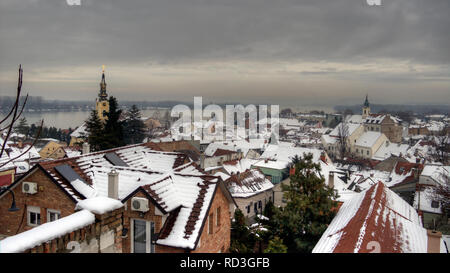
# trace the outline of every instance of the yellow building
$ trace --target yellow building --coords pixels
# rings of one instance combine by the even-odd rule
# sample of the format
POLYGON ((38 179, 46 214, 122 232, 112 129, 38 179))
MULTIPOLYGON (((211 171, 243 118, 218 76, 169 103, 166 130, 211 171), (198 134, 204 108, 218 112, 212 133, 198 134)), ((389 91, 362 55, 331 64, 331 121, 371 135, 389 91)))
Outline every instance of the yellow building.
POLYGON ((61 158, 64 156, 64 152, 63 147, 67 146, 64 144, 66 143, 60 143, 53 141, 49 141, 39 152, 41 158, 55 158, 53 159, 61 158))

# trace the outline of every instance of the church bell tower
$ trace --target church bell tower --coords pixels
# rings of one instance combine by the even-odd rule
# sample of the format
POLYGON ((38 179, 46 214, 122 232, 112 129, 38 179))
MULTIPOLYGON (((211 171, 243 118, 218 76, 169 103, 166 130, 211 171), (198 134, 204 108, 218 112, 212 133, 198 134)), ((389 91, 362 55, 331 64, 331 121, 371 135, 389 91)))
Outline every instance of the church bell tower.
POLYGON ((108 96, 106 92, 106 88, 105 73, 104 75, 105 68, 103 64, 102 69, 102 78, 100 84, 100 90, 98 96, 96 100, 96 108, 99 119, 103 122, 105 122, 107 118, 106 113, 110 112, 109 111, 109 105, 108 96))
POLYGON ((362 118, 364 119, 370 115, 370 105, 368 99, 368 95, 366 95, 366 98, 362 108, 362 118))

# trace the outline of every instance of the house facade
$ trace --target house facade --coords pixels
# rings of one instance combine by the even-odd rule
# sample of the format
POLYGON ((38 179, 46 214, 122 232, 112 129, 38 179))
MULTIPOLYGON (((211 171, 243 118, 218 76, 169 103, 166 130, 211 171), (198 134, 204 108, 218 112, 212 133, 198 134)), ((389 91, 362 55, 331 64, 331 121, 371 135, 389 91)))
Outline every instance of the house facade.
POLYGON ((229 248, 231 218, 236 205, 220 178, 204 174, 194 163, 188 161, 185 154, 156 151, 151 148, 158 148, 152 142, 118 148, 100 152, 87 154, 77 157, 39 163, 24 176, 0 194, 0 218, 5 220, 6 225, 1 225, 0 232, 3 237, 14 235, 51 221, 73 214, 77 203, 98 196, 107 196, 121 201, 125 206, 122 220, 123 232, 122 236, 123 252, 226 252, 229 248), (15 201, 19 211, 12 212, 8 211, 12 203, 12 195, 10 191, 14 192, 15 201))

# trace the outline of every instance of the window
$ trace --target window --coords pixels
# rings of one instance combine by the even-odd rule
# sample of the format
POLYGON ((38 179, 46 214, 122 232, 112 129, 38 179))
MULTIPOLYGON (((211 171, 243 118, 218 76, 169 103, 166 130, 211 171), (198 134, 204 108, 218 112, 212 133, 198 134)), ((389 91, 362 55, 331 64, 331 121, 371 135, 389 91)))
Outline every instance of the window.
POLYGON ((220 208, 221 209, 219 206, 216 210, 216 225, 219 226, 220 224, 220 220, 221 212, 220 208))
POLYGON ((208 223, 209 221, 208 226, 208 234, 213 234, 213 225, 214 215, 213 213, 209 215, 209 218, 208 221, 209 219, 208 223))
POLYGON ((254 203, 254 212, 257 213, 257 203, 254 203))
POLYGON ((251 205, 248 205, 247 208, 247 214, 251 213, 250 212, 250 209, 251 205))
POLYGON ((28 212, 28 217, 27 221, 29 226, 36 226, 41 224, 40 209, 39 207, 29 206, 27 210, 28 212))
POLYGON ((439 202, 437 201, 432 201, 431 203, 431 207, 434 208, 439 208, 439 202))
POLYGON ((356 153, 360 152, 359 151, 359 149, 356 149, 356 153))
POLYGON ((367 150, 367 155, 369 155, 369 150, 367 150))
POLYGON ((258 208, 261 209, 262 207, 262 203, 261 199, 258 203, 258 208))
POLYGON ((49 209, 47 209, 47 222, 52 222, 59 219, 61 216, 61 215, 60 211, 49 209))
POLYGON ((151 221, 146 221, 138 219, 131 219, 131 251, 134 253, 155 253, 155 246, 154 242, 156 239, 157 234, 155 232, 155 223, 151 221))

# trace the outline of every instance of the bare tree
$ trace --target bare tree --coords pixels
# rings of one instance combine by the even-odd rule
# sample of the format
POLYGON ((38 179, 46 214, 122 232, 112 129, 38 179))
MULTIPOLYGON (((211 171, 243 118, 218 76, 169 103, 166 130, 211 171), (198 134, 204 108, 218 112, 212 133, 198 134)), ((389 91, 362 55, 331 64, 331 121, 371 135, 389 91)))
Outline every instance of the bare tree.
POLYGON ((444 177, 443 182, 438 184, 434 187, 433 188, 433 199, 441 204, 444 213, 448 213, 450 209, 450 184, 449 173, 444 171, 443 176, 444 177))
POLYGON ((435 147, 433 156, 436 161, 445 164, 449 163, 450 143, 449 133, 448 133, 450 128, 446 127, 438 134, 438 135, 434 136, 434 141, 435 147))
POLYGON ((344 159, 348 152, 348 142, 349 132, 349 128, 346 115, 344 116, 341 123, 339 124, 338 125, 338 151, 340 158, 340 159, 344 159))
MULTIPOLYGON (((7 142, 11 135, 13 129, 16 122, 20 117, 23 111, 26 104, 28 98, 28 94, 26 95, 24 100, 22 104, 20 102, 22 87, 22 80, 23 72, 20 64, 19 68, 18 83, 16 94, 16 98, 14 103, 9 112, 0 122, 0 134, 3 135, 6 131, 6 136, 4 137, 0 152, 0 159, 6 150, 6 146, 7 142)), ((39 128, 33 142, 27 149, 17 156, 1 163, 0 164, 0 168, 4 166, 27 153, 35 144, 37 141, 41 132, 43 125, 43 120, 42 120, 39 128)))

